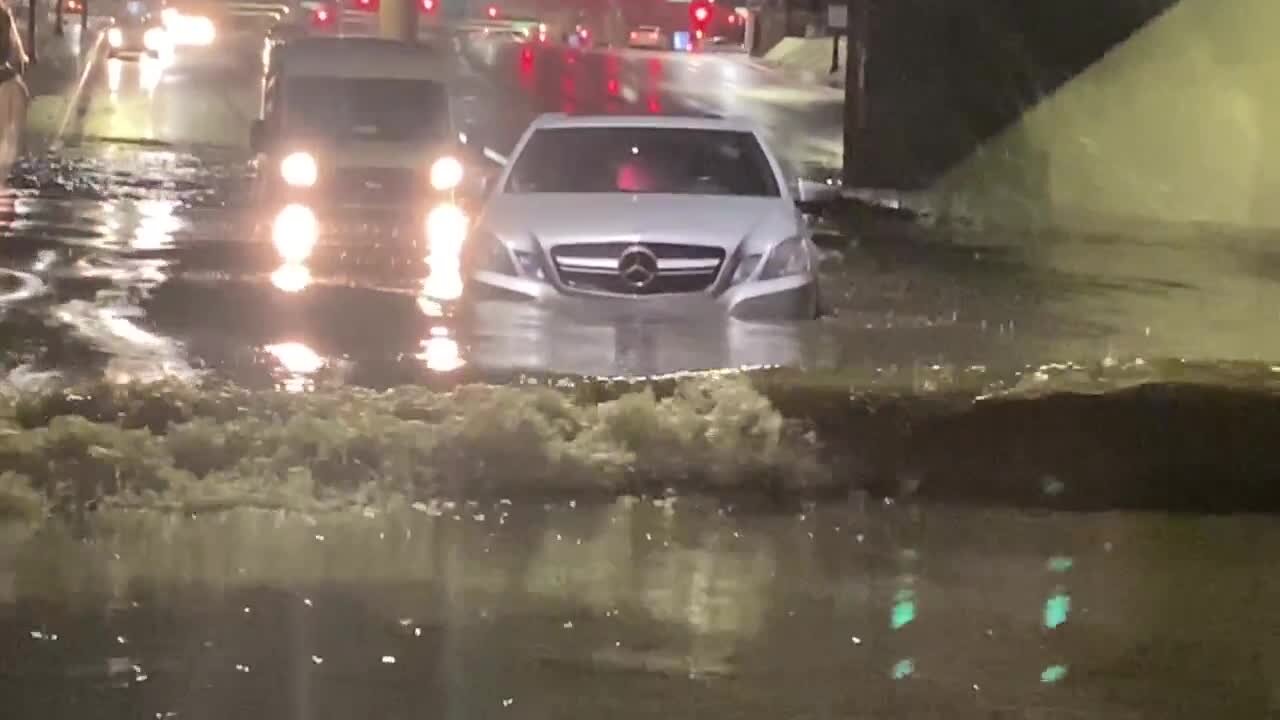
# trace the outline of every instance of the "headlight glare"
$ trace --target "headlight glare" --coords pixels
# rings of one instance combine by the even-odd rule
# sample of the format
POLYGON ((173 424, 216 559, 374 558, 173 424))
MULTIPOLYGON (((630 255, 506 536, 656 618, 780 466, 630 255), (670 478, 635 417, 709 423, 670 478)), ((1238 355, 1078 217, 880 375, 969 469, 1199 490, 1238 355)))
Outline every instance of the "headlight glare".
POLYGON ((150 51, 159 53, 168 47, 168 37, 166 32, 163 28, 157 27, 152 27, 145 31, 143 38, 143 43, 145 48, 150 51))
POLYGON ((107 35, 107 40, 109 45, 113 48, 119 48, 123 43, 123 33, 121 29, 117 27, 108 28, 107 35))
POLYGON ((319 222, 311 209, 302 204, 288 204, 277 214, 272 227, 272 240, 281 258, 287 263, 300 263, 310 256, 319 237, 319 222))
POLYGON ((445 156, 436 160, 430 167, 429 179, 431 185, 435 190, 442 191, 454 189, 460 184, 463 178, 464 168, 460 161, 451 156, 445 156))
POLYGON ((810 265, 808 250, 802 237, 793 237, 782 241, 775 245, 769 253, 759 275, 759 280, 767 280, 809 273, 810 265))
POLYGON ((310 153, 300 151, 289 154, 281 161, 280 170, 281 178, 289 185, 295 187, 311 187, 315 185, 318 175, 318 168, 314 157, 310 153))
POLYGON ((426 220, 426 230, 430 251, 429 257, 432 262, 459 262, 468 227, 468 217, 458 206, 451 204, 441 204, 430 210, 426 220))

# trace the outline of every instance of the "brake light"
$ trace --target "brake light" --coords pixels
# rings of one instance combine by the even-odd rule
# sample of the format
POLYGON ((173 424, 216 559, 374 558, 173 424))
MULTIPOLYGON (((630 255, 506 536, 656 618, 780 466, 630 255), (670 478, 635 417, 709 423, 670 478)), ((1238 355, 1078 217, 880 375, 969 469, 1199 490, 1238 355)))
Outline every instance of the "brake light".
POLYGON ((486 13, 489 18, 496 18, 498 15, 498 9, 495 5, 491 5, 487 7, 486 13))
POLYGON ((589 39, 590 34, 589 30, 585 28, 581 28, 578 33, 580 38, 583 40, 589 39))
POLYGON ((430 13, 434 11, 436 7, 436 0, 420 0, 420 6, 423 12, 430 13))
POLYGON ((694 19, 698 22, 706 22, 711 12, 704 6, 698 6, 693 10, 694 19))
POLYGON ((334 15, 327 7, 320 7, 315 9, 312 15, 312 23, 317 27, 323 27, 331 24, 334 20, 334 15))
POLYGON ((378 10, 378 0, 355 0, 356 8, 363 11, 373 12, 378 10))

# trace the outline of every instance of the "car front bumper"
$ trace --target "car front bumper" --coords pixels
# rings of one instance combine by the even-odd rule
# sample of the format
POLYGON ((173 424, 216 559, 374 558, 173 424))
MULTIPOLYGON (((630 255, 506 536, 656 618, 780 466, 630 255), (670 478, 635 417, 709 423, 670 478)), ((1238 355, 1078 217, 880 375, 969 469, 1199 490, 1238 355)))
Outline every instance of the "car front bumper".
POLYGON ((466 294, 478 298, 492 297, 536 303, 554 307, 588 306, 597 311, 664 317, 676 317, 706 313, 715 313, 746 320, 801 320, 816 317, 819 285, 815 276, 797 275, 768 280, 749 281, 734 285, 717 295, 702 293, 683 293, 637 296, 565 293, 546 281, 488 271, 479 271, 471 275, 466 294))

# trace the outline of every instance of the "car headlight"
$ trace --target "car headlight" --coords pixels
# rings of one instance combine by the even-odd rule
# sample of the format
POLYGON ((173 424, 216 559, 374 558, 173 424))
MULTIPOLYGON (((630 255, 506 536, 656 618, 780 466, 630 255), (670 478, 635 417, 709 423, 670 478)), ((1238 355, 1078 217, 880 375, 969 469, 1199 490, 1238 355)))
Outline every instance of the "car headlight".
POLYGON ((288 204, 277 214, 272 227, 272 240, 281 258, 287 263, 300 263, 310 256, 319 237, 319 223, 313 211, 302 204, 288 204))
POLYGON ((431 185, 435 190, 442 191, 454 189, 460 184, 463 178, 464 168, 460 161, 450 156, 445 156, 438 159, 430 166, 429 179, 431 185))
POLYGON ((283 158, 280 165, 280 176, 290 186, 303 188, 315 186, 318 176, 318 167, 315 159, 310 153, 299 151, 290 154, 283 158))
POLYGON ((116 27, 108 28, 107 35, 107 40, 109 45, 113 48, 119 48, 123 43, 123 33, 121 29, 116 27))
POLYGON ((449 203, 436 206, 429 213, 426 220, 426 230, 430 251, 429 259, 433 262, 459 262, 468 227, 468 219, 465 213, 456 205, 449 203))
POLYGON ((760 272, 759 280, 767 280, 810 273, 810 260, 808 250, 803 238, 797 236, 782 241, 775 245, 769 253, 760 272))
POLYGON ((145 31, 143 38, 143 43, 145 48, 150 51, 158 53, 168 47, 168 37, 166 32, 163 28, 157 27, 152 27, 145 31))

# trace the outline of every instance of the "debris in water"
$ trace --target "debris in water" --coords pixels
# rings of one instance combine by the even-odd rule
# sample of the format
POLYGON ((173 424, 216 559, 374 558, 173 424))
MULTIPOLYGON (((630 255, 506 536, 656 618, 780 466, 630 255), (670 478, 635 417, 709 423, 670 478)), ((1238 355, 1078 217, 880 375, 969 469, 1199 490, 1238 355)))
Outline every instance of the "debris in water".
POLYGON ((385 655, 381 657, 381 662, 384 664, 395 664, 396 660, 395 656, 389 655, 385 655))
POLYGON ((236 670, 243 673, 249 673, 251 669, 249 665, 245 664, 241 664, 237 663, 235 666, 236 670))
POLYGON ((317 655, 311 655, 311 659, 314 664, 318 665, 323 663, 323 658, 317 655))
POLYGON ((116 642, 119 644, 127 644, 127 639, 122 635, 118 635, 116 638, 116 642))
POLYGON ((851 643, 855 645, 862 645, 862 639, 857 636, 851 636, 851 643))
POLYGON ((410 618, 399 618, 398 623, 402 626, 409 626, 414 621, 410 618))
POLYGON ((313 603, 310 598, 304 598, 303 603, 308 607, 313 607, 313 603))
POLYGON ((414 629, 414 633, 415 637, 420 637, 422 633, 422 631, 420 627, 415 627, 414 629))
POLYGON ((514 703, 514 698, 504 698, 502 701, 502 707, 506 708, 512 706, 514 703))
POLYGON ((573 629, 574 625, 572 621, 567 621, 561 626, 565 629, 573 629))

